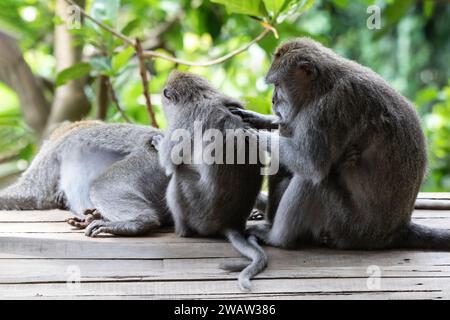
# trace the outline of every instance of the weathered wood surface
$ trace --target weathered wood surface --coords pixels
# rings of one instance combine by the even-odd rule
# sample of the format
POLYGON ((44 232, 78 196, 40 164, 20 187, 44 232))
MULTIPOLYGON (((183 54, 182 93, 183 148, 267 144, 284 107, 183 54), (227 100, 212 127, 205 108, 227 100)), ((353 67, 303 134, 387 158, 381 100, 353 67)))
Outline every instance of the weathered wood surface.
MULTIPOLYGON (((286 251, 274 248, 266 248, 270 261, 269 267, 252 281, 253 291, 250 295, 240 292, 237 285, 237 274, 223 271, 217 267, 221 262, 231 259, 239 259, 238 255, 224 239, 178 238, 168 228, 143 237, 124 237, 104 236, 93 239, 85 237, 82 231, 76 230, 64 222, 70 213, 56 211, 0 212, 0 299, 22 298, 29 299, 198 299, 430 299, 450 299, 450 252, 416 251, 399 250, 366 252, 362 251, 343 251, 314 248, 307 248, 295 251, 286 251), (379 283, 373 276, 380 275, 379 283), (80 283, 67 283, 78 279, 80 283)), ((414 221, 430 226, 450 229, 450 211, 417 210, 414 214, 414 221)), ((450 194, 420 194, 424 198, 450 199, 450 194)))

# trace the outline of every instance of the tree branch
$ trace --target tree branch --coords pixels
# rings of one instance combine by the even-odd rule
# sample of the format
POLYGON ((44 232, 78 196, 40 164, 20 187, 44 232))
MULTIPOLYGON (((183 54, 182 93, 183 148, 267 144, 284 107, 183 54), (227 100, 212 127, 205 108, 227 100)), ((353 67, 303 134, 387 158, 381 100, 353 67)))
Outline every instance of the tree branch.
POLYGON ((158 128, 158 126, 154 112, 153 107, 150 96, 149 89, 147 73, 147 71, 143 54, 141 43, 139 39, 136 39, 136 43, 135 48, 138 58, 139 62, 141 79, 142 79, 143 88, 143 92, 146 102, 147 109, 151 122, 151 123, 154 127, 158 128))
POLYGON ((0 31, 0 82, 3 82, 16 92, 20 102, 20 106, 26 123, 39 134, 43 132, 47 122, 47 118, 50 112, 50 105, 44 96, 43 89, 39 84, 36 78, 33 74, 30 68, 24 59, 15 39, 0 31))
POLYGON ((132 46, 134 46, 134 41, 130 38, 111 28, 105 24, 97 20, 91 16, 82 8, 72 0, 64 0, 69 4, 78 7, 78 9, 83 16, 84 16, 100 27, 109 32, 123 41, 132 46))
POLYGON ((108 83, 109 81, 108 76, 103 75, 99 75, 101 76, 98 76, 98 81, 97 102, 97 113, 96 117, 101 120, 105 120, 107 115, 108 105, 109 100, 108 97, 108 83))
MULTIPOLYGON (((188 65, 186 66, 205 67, 222 63, 241 53, 245 51, 252 45, 256 43, 265 37, 268 33, 273 32, 275 34, 275 28, 271 26, 266 23, 260 23, 266 29, 255 38, 247 44, 242 47, 214 60, 199 62, 194 62, 181 59, 156 52, 151 50, 143 51, 142 58, 158 58, 170 61, 179 64, 188 65)), ((136 43, 128 37, 113 29, 92 17, 86 11, 81 8, 79 8, 81 14, 96 24, 100 27, 114 35, 128 44, 136 47, 136 43)), ((72 0, 64 0, 73 5, 77 4, 72 0)))
POLYGON ((144 51, 143 54, 144 58, 159 58, 173 62, 179 64, 188 65, 186 66, 203 67, 211 66, 213 65, 222 63, 243 52, 247 50, 251 46, 259 41, 267 35, 272 30, 268 29, 264 29, 258 36, 251 41, 245 45, 221 57, 217 58, 213 60, 201 62, 194 62, 168 56, 155 51, 144 51))
POLYGON ((116 95, 113 87, 109 78, 110 77, 106 77, 106 79, 105 83, 108 89, 109 94, 111 98, 122 117, 126 122, 130 123, 132 122, 126 114, 123 109, 120 105, 119 101, 116 95))

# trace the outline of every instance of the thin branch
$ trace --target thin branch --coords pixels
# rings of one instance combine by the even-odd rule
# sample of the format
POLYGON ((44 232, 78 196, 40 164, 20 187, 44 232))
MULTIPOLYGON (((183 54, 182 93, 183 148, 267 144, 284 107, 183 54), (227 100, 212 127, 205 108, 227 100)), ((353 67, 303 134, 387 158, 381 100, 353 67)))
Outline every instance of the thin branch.
POLYGON ((133 123, 132 122, 126 114, 120 104, 116 95, 113 87, 109 78, 108 76, 105 83, 108 89, 111 99, 114 103, 117 109, 121 115, 124 120, 129 123, 133 123))
POLYGON ((104 120, 105 120, 107 115, 108 105, 109 100, 108 95, 109 88, 108 87, 108 76, 103 75, 99 75, 101 76, 98 76, 98 81, 97 102, 97 119, 104 120))
MULTIPOLYGON (((266 36, 269 32, 274 32, 275 28, 266 24, 267 23, 260 23, 265 29, 258 36, 248 43, 242 47, 227 54, 221 57, 217 58, 213 60, 201 62, 194 62, 181 59, 156 52, 150 50, 142 52, 142 58, 158 58, 170 61, 175 63, 189 66, 204 67, 222 63, 243 52, 246 51, 249 47, 258 42, 266 36)), ((100 27, 114 35, 128 44, 136 47, 136 43, 133 40, 117 31, 98 21, 81 8, 79 8, 81 14, 96 24, 100 27)), ((73 5, 77 5, 71 0, 64 0, 73 5)))
POLYGON ((91 21, 95 24, 122 40, 132 46, 134 46, 134 41, 130 38, 115 30, 103 23, 97 20, 91 16, 82 8, 78 5, 72 0, 64 0, 69 4, 77 7, 81 14, 91 21))
POLYGON ((140 72, 141 77, 143 86, 143 92, 146 102, 147 109, 151 122, 151 123, 154 127, 158 128, 158 126, 154 112, 153 107, 150 96, 149 89, 147 71, 143 54, 142 46, 140 40, 136 39, 135 49, 139 60, 140 72))
POLYGON ((203 67, 211 66, 213 65, 222 63, 243 52, 247 50, 249 47, 258 42, 268 34, 272 31, 267 28, 262 32, 255 38, 251 41, 245 45, 223 56, 213 60, 201 62, 193 62, 165 55, 158 52, 152 51, 144 51, 142 55, 146 58, 159 58, 163 59, 179 64, 188 65, 186 66, 203 67))

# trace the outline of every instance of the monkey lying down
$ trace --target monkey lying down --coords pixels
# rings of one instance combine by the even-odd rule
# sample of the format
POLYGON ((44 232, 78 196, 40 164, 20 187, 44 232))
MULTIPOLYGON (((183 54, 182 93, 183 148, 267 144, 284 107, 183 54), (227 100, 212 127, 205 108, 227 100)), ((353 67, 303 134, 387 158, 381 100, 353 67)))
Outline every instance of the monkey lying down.
POLYGON ((30 166, 16 183, 0 192, 0 210, 27 210, 68 209, 77 216, 68 221, 71 225, 81 228, 86 228, 86 235, 95 236, 103 232, 119 235, 137 235, 146 233, 160 226, 171 224, 170 212, 165 203, 165 193, 169 180, 159 165, 157 152, 150 143, 153 136, 161 134, 161 131, 149 127, 126 124, 105 124, 99 121, 84 121, 64 126, 56 130, 44 144, 30 166))
MULTIPOLYGON (((261 138, 278 140, 279 152, 272 152, 272 157, 278 157, 281 167, 278 174, 270 177, 267 210, 269 224, 250 227, 249 231, 267 244, 287 248, 306 243, 321 244, 336 248, 349 249, 414 248, 450 250, 450 231, 430 228, 410 222, 418 192, 424 177, 427 162, 425 140, 415 108, 373 71, 354 62, 340 57, 331 50, 308 38, 301 38, 284 43, 278 48, 266 78, 267 82, 274 85, 272 102, 275 115, 267 116, 241 109, 232 110, 251 126, 258 129, 279 129, 279 133, 262 130, 258 132, 261 138)), ((423 207, 422 201, 417 201, 417 207, 423 207)))

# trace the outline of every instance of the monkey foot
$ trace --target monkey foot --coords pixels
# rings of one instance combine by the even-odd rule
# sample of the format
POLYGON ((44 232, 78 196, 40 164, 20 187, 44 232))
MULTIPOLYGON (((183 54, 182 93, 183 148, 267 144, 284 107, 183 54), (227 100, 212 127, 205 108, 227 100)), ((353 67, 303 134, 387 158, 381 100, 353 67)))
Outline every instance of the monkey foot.
POLYGON ((264 220, 264 214, 259 210, 258 209, 254 209, 254 211, 253 209, 248 220, 254 221, 255 220, 264 220))
POLYGON ((84 229, 92 223, 95 220, 103 219, 102 218, 101 214, 95 209, 89 209, 84 212, 85 218, 80 218, 76 217, 70 218, 66 220, 67 223, 79 229, 84 229))

